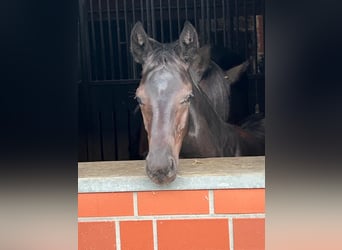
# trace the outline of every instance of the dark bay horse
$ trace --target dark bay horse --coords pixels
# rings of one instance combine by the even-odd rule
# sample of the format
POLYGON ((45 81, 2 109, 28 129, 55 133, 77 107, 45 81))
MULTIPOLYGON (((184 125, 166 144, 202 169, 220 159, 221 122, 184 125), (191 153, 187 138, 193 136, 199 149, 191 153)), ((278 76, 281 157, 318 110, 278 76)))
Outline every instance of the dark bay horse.
MULTIPOLYGON (((210 46, 205 46, 201 48, 202 52, 201 57, 198 58, 196 51, 199 49, 199 44, 197 31, 189 22, 185 22, 183 29, 178 40, 170 44, 165 45, 147 36, 145 33, 135 37, 140 39, 144 35, 148 41, 148 45, 152 50, 166 46, 178 52, 184 61, 190 65, 189 70, 192 72, 195 79, 199 84, 204 92, 208 97, 213 108, 224 121, 236 121, 236 114, 242 113, 241 112, 240 102, 238 102, 239 106, 233 105, 233 109, 230 109, 231 103, 230 89, 236 87, 235 84, 246 70, 248 66, 248 62, 244 62, 239 65, 232 67, 224 72, 215 62, 211 60, 210 46), (184 53, 179 53, 182 49, 184 53)), ((139 155, 145 157, 148 151, 148 144, 145 130, 142 129, 140 134, 139 147, 139 155)), ((142 52, 134 49, 139 48, 136 44, 131 42, 131 51, 136 62, 143 64, 142 56, 143 56, 142 52), (136 55, 133 53, 139 53, 136 55)), ((141 23, 137 23, 135 27, 132 30, 132 35, 138 26, 143 30, 141 23)), ((234 103, 233 104, 237 103, 232 95, 234 103)))
POLYGON ((200 67, 207 58, 207 49, 196 46, 192 46, 194 41, 193 33, 185 26, 178 41, 170 44, 161 44, 148 37, 141 23, 139 21, 131 31, 131 51, 135 60, 143 65, 142 78, 136 92, 136 99, 140 106, 146 131, 148 136, 149 152, 146 158, 146 171, 151 180, 158 184, 166 184, 171 182, 176 178, 179 156, 188 157, 209 157, 255 155, 264 155, 264 127, 263 120, 250 121, 242 128, 227 123, 215 108, 212 101, 202 88, 201 81, 203 72, 200 67))

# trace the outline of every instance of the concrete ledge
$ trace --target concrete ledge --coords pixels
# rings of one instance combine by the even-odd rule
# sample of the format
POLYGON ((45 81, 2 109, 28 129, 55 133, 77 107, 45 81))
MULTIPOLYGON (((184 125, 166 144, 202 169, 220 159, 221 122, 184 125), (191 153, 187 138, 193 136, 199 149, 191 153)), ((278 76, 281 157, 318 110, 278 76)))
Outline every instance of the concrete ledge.
POLYGON ((145 173, 145 161, 111 161, 78 163, 78 193, 99 192, 113 192, 136 191, 165 190, 185 190, 208 189, 220 189, 261 188, 265 188, 265 156, 259 156, 257 157, 236 157, 191 159, 181 159, 177 179, 171 184, 162 186, 152 183, 145 173))

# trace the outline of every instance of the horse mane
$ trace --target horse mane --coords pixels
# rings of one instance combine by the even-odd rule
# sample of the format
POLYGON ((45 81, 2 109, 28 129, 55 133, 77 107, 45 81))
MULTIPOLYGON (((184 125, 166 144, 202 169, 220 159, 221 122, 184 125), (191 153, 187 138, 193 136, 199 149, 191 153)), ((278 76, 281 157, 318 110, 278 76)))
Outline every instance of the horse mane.
POLYGON ((185 69, 185 62, 183 62, 179 56, 176 51, 176 47, 178 46, 178 40, 175 42, 166 44, 162 44, 155 41, 152 51, 148 54, 146 61, 144 64, 142 74, 144 75, 155 69, 165 68, 172 67, 176 65, 179 67, 179 66, 183 66, 185 69))

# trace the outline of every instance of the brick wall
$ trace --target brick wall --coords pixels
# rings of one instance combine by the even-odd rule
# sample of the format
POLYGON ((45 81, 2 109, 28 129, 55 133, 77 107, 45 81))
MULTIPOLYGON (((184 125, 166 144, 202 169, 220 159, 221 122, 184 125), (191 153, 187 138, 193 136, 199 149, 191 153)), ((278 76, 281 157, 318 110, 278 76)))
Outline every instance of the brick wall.
POLYGON ((122 192, 110 192, 78 193, 79 214, 79 250, 133 250, 137 249, 146 250, 192 250, 218 250, 222 249, 237 250, 265 250, 264 236, 265 226, 265 188, 241 188, 240 189, 190 190, 177 190, 122 192))

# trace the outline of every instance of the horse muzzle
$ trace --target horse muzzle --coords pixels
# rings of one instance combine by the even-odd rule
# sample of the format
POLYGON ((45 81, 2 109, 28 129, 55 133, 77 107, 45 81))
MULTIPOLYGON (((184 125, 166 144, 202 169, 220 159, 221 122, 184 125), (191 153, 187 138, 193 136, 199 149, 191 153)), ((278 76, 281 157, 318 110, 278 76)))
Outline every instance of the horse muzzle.
POLYGON ((155 183, 160 185, 164 184, 168 184, 172 182, 176 179, 177 173, 177 166, 178 162, 170 153, 165 151, 166 150, 160 149, 162 150, 157 150, 153 152, 149 152, 146 159, 146 172, 149 178, 155 183))

